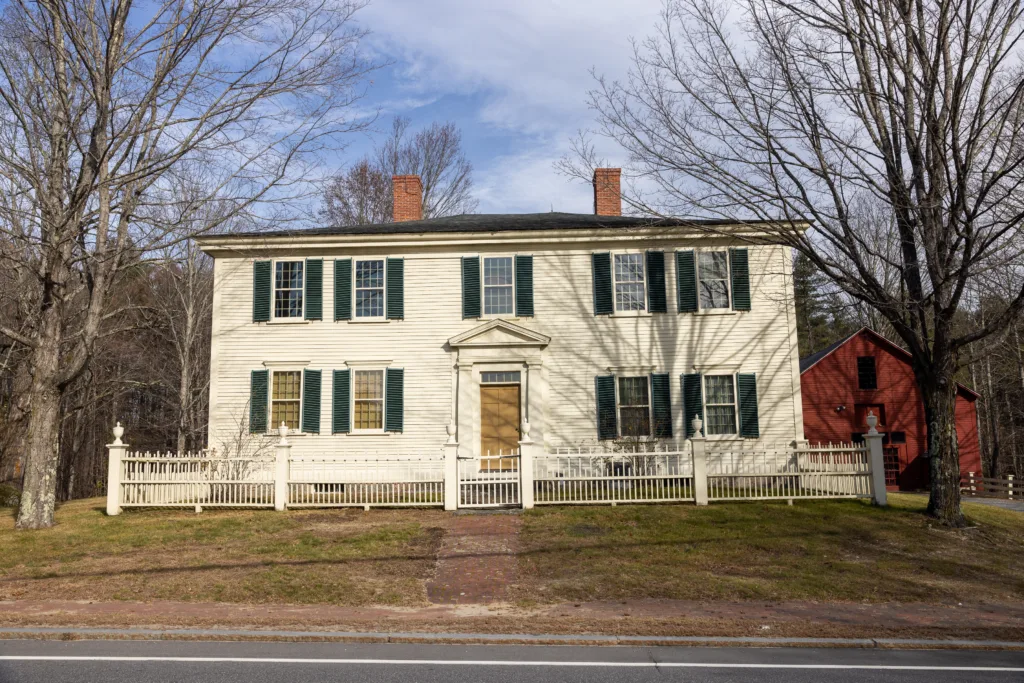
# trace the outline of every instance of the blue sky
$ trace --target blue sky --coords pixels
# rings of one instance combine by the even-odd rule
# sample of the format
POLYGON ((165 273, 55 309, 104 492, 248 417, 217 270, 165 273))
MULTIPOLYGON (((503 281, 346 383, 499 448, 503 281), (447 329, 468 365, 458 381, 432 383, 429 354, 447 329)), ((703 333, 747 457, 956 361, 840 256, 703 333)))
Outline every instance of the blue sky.
MULTIPOLYGON (((593 124, 593 113, 588 110, 586 92, 594 86, 589 70, 620 78, 628 68, 631 51, 629 37, 642 38, 653 31, 661 5, 660 0, 627 1, 585 0, 375 0, 356 16, 371 33, 365 45, 374 55, 394 63, 376 73, 363 106, 381 108, 377 128, 383 131, 395 114, 410 117, 414 127, 450 120, 461 126, 466 152, 473 164, 479 212, 593 211, 590 188, 557 174, 552 165, 565 151, 574 132, 593 124)), ((352 161, 372 147, 372 137, 354 139, 342 162, 352 161)), ((622 164, 621 153, 612 147, 601 150, 612 163, 622 164)))

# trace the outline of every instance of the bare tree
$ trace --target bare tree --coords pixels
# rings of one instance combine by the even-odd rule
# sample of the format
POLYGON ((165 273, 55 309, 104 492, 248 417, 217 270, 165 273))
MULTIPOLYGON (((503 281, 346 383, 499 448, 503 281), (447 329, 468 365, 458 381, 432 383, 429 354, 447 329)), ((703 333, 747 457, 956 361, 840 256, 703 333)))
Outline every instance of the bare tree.
MULTIPOLYGON (((1016 0, 735 0, 668 0, 655 35, 634 46, 633 67, 626 82, 599 81, 591 97, 603 134, 623 145, 629 155, 632 190, 627 200, 636 211, 779 221, 776 238, 802 253, 851 296, 878 311, 907 348, 925 404, 931 471, 930 513, 946 525, 961 526, 958 451, 954 417, 957 372, 966 346, 1012 326, 1024 306, 1021 218, 1024 81, 1021 77, 1022 4, 1016 0), (1015 289, 998 310, 987 308, 985 323, 958 330, 954 323, 971 283, 997 265, 1015 271, 1015 289), (866 239, 864 206, 882 207, 885 240, 866 239), (886 272, 898 273, 897 282, 886 282, 886 272)), ((562 168, 584 175, 598 160, 585 138, 562 168)))
POLYGON ((462 146, 461 132, 453 122, 436 123, 410 136, 410 120, 398 116, 393 121, 390 134, 374 151, 372 156, 361 159, 345 172, 335 177, 325 188, 323 200, 323 216, 336 225, 372 224, 391 222, 393 213, 392 175, 411 174, 420 176, 423 187, 423 218, 433 218, 474 212, 478 203, 472 196, 472 164, 466 159, 462 146))
MULTIPOLYGON (((0 191, 18 199, 0 222, 14 246, 4 263, 27 279, 25 327, 17 329, 0 322, 0 334, 30 349, 31 386, 23 493, 17 519, 18 529, 39 528, 53 525, 61 400, 68 388, 87 368, 98 341, 129 320, 136 304, 124 296, 110 305, 124 274, 155 249, 165 249, 187 237, 162 224, 162 208, 177 201, 169 177, 185 162, 203 166, 208 182, 199 204, 219 207, 221 222, 245 216, 250 220, 284 220, 289 212, 273 210, 306 193, 317 155, 337 147, 340 134, 360 126, 346 117, 368 70, 357 51, 361 34, 351 22, 359 0, 163 0, 144 6, 106 0, 44 0, 6 4, 0 33, 0 191)), ((203 221, 204 230, 220 228, 203 221)))

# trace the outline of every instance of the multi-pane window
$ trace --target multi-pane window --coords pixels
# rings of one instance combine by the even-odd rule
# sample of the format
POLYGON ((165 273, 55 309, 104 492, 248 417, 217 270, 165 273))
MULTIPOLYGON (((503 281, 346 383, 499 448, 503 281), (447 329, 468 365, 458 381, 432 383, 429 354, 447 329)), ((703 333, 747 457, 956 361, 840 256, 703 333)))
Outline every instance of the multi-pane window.
POLYGON ((383 259, 374 260, 356 260, 355 265, 355 318, 383 318, 385 314, 385 263, 383 259))
POLYGON ((643 437, 650 436, 650 397, 647 376, 618 378, 618 394, 620 429, 621 437, 643 437))
POLYGON ((303 317, 303 261, 277 261, 275 267, 274 296, 274 318, 280 318, 303 317))
POLYGON ((271 404, 271 430, 276 429, 283 421, 290 430, 298 430, 300 422, 302 372, 298 371, 274 371, 272 377, 271 404))
POLYGON ((517 371, 506 371, 502 372, 481 372, 481 383, 488 384, 501 384, 520 383, 521 379, 521 373, 517 371))
POLYGON ((615 311, 642 311, 646 309, 644 254, 616 254, 614 258, 615 311))
POLYGON ((877 379, 875 359, 873 356, 857 357, 858 385, 859 389, 864 390, 873 390, 877 389, 877 379))
POLYGON ((734 380, 733 375, 708 375, 704 377, 705 383, 705 408, 706 426, 705 433, 708 435, 737 434, 736 406, 734 380))
POLYGON ((701 309, 720 309, 729 307, 729 275, 728 252, 722 251, 707 252, 701 251, 698 256, 699 296, 699 305, 701 309))
POLYGON ((483 306, 485 315, 511 315, 514 310, 513 277, 513 257, 490 257, 483 259, 483 306))
POLYGON ((384 402, 384 370, 355 370, 354 377, 353 428, 357 430, 378 430, 383 429, 384 402))

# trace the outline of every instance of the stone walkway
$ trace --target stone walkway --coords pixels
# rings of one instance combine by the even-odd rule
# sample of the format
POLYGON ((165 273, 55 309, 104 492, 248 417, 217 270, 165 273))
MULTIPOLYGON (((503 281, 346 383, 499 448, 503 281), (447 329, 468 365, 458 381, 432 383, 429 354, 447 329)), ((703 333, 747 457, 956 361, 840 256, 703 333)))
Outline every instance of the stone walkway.
POLYGON ((426 585, 428 598, 434 604, 474 604, 502 602, 507 598, 508 587, 516 578, 516 554, 522 518, 516 513, 477 512, 452 515, 439 550, 435 577, 426 585))

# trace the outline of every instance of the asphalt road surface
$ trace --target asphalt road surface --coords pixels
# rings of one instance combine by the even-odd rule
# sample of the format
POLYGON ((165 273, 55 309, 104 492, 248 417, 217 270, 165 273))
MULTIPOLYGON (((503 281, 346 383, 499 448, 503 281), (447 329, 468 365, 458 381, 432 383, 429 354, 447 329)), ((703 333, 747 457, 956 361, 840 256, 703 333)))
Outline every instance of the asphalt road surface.
POLYGON ((485 683, 494 681, 626 683, 656 681, 714 682, 718 683, 907 682, 945 683, 954 681, 989 682, 1024 681, 1024 652, 991 651, 759 648, 514 646, 510 645, 465 646, 461 645, 139 641, 72 641, 0 640, 0 683, 277 683, 282 681, 302 683, 485 683))

